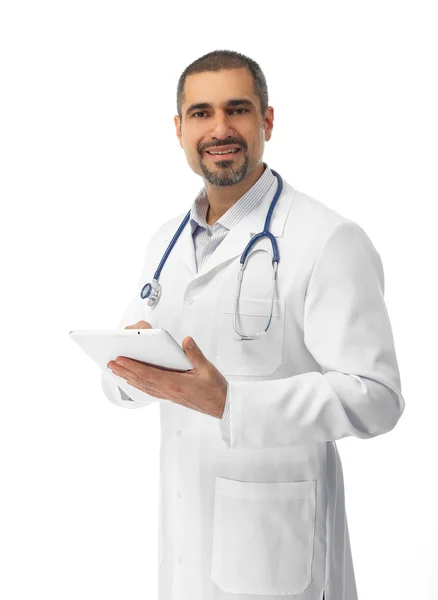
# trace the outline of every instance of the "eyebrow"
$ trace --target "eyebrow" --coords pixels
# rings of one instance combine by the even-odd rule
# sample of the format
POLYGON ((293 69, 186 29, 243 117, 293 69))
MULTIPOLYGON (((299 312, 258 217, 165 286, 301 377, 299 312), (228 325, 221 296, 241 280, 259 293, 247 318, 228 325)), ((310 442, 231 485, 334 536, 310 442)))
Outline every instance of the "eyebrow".
MULTIPOLYGON (((242 105, 251 107, 255 109, 256 108, 254 104, 250 99, 244 98, 235 98, 227 101, 225 107, 231 107, 240 106, 242 105)), ((201 110, 205 109, 212 108, 212 104, 204 102, 202 103, 196 103, 192 104, 188 107, 186 111, 186 115, 195 110, 201 110)))

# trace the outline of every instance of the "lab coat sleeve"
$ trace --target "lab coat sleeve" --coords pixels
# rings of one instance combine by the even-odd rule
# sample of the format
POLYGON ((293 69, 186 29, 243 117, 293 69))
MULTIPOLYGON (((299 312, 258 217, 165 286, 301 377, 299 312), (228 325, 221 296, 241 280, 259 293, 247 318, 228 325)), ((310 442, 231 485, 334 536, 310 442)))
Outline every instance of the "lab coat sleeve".
MULTIPOLYGON (((101 384, 104 394, 112 403, 124 408, 139 408, 153 403, 160 400, 132 386, 129 386, 126 381, 119 377, 115 376, 109 368, 107 368, 101 372, 101 384)), ((146 253, 142 273, 136 287, 136 293, 129 303, 122 317, 118 323, 115 329, 123 329, 128 325, 132 325, 141 320, 145 320, 154 326, 152 312, 146 301, 140 298, 140 291, 143 285, 152 278, 150 264, 150 248, 154 238, 152 238, 149 242, 146 248, 146 253)))
POLYGON ((362 228, 352 221, 346 220, 338 224, 327 237, 319 252, 311 273, 304 301, 304 343, 321 368, 321 372, 308 372, 281 379, 262 381, 228 380, 229 422, 220 419, 221 438, 229 449, 260 449, 336 440, 349 436, 367 439, 383 434, 394 428, 404 410, 400 379, 391 327, 384 300, 384 273, 380 256, 362 228))

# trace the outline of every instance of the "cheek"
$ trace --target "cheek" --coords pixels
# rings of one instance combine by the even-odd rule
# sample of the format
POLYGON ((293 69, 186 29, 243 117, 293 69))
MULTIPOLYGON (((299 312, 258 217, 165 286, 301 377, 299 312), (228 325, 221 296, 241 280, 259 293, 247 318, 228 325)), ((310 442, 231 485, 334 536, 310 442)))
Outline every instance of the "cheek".
POLYGON ((200 162, 200 156, 196 148, 196 147, 189 150, 184 149, 187 163, 193 172, 199 175, 203 174, 202 173, 200 162))
POLYGON ((188 160, 190 160, 198 162, 199 156, 198 148, 201 143, 199 140, 199 136, 194 137, 192 136, 187 136, 183 139, 184 145, 184 150, 188 160))
POLYGON ((261 140, 252 138, 251 142, 248 142, 248 151, 251 156, 257 155, 259 153, 261 146, 261 140))
POLYGON ((200 156, 196 148, 192 149, 188 152, 186 152, 187 161, 191 167, 199 168, 199 164, 200 156))

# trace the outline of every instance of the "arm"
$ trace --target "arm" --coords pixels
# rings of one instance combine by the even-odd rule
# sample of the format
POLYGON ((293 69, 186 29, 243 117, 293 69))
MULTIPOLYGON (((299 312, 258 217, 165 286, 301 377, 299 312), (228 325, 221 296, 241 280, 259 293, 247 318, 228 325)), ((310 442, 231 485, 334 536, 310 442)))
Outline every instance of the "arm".
POLYGON ((335 228, 324 242, 314 266, 306 292, 304 314, 304 344, 321 367, 321 372, 309 372, 282 379, 262 381, 228 381, 229 423, 226 418, 219 420, 223 439, 229 449, 258 449, 288 446, 296 444, 332 441, 348 436, 366 439, 385 433, 394 428, 404 410, 404 405, 392 332, 384 300, 384 275, 380 256, 363 230, 353 221, 344 221, 335 228))
MULTIPOLYGON (((153 402, 157 401, 157 398, 150 396, 146 393, 136 389, 132 388, 129 395, 117 384, 128 385, 122 379, 114 376, 108 367, 101 372, 101 384, 104 394, 112 403, 124 408, 138 408, 149 405, 153 402)), ((148 259, 150 255, 150 246, 153 240, 150 240, 147 246, 143 270, 140 278, 137 284, 136 293, 130 302, 116 328, 117 329, 124 329, 126 326, 135 324, 142 320, 147 320, 153 326, 151 319, 151 309, 147 304, 146 300, 140 299, 140 291, 150 274, 151 269, 148 266, 148 259)))
MULTIPOLYGON (((101 385, 105 395, 111 402, 124 408, 139 408, 150 404, 158 399, 150 396, 146 393, 133 387, 127 394, 118 384, 126 386, 127 384, 124 380, 113 375, 110 369, 108 368, 101 372, 101 385)), ((131 325, 141 320, 144 320, 145 308, 141 306, 141 302, 147 303, 145 300, 141 300, 138 294, 133 298, 119 323, 116 328, 119 329, 124 329, 127 325, 131 325)), ((147 321, 152 325, 151 320, 147 321)))

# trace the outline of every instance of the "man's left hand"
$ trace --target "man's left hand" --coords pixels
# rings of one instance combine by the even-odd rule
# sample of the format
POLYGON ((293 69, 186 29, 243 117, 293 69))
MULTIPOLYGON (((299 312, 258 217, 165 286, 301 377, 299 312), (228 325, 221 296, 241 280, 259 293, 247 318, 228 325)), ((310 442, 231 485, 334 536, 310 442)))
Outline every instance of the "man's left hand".
POLYGON ((185 372, 177 372, 143 363, 123 356, 117 357, 115 361, 110 361, 107 365, 114 374, 126 380, 129 384, 150 395, 162 399, 166 399, 221 419, 224 410, 227 391, 227 381, 217 368, 207 359, 196 344, 191 349, 188 345, 192 338, 186 337, 183 341, 182 348, 194 366, 192 370, 185 372))

